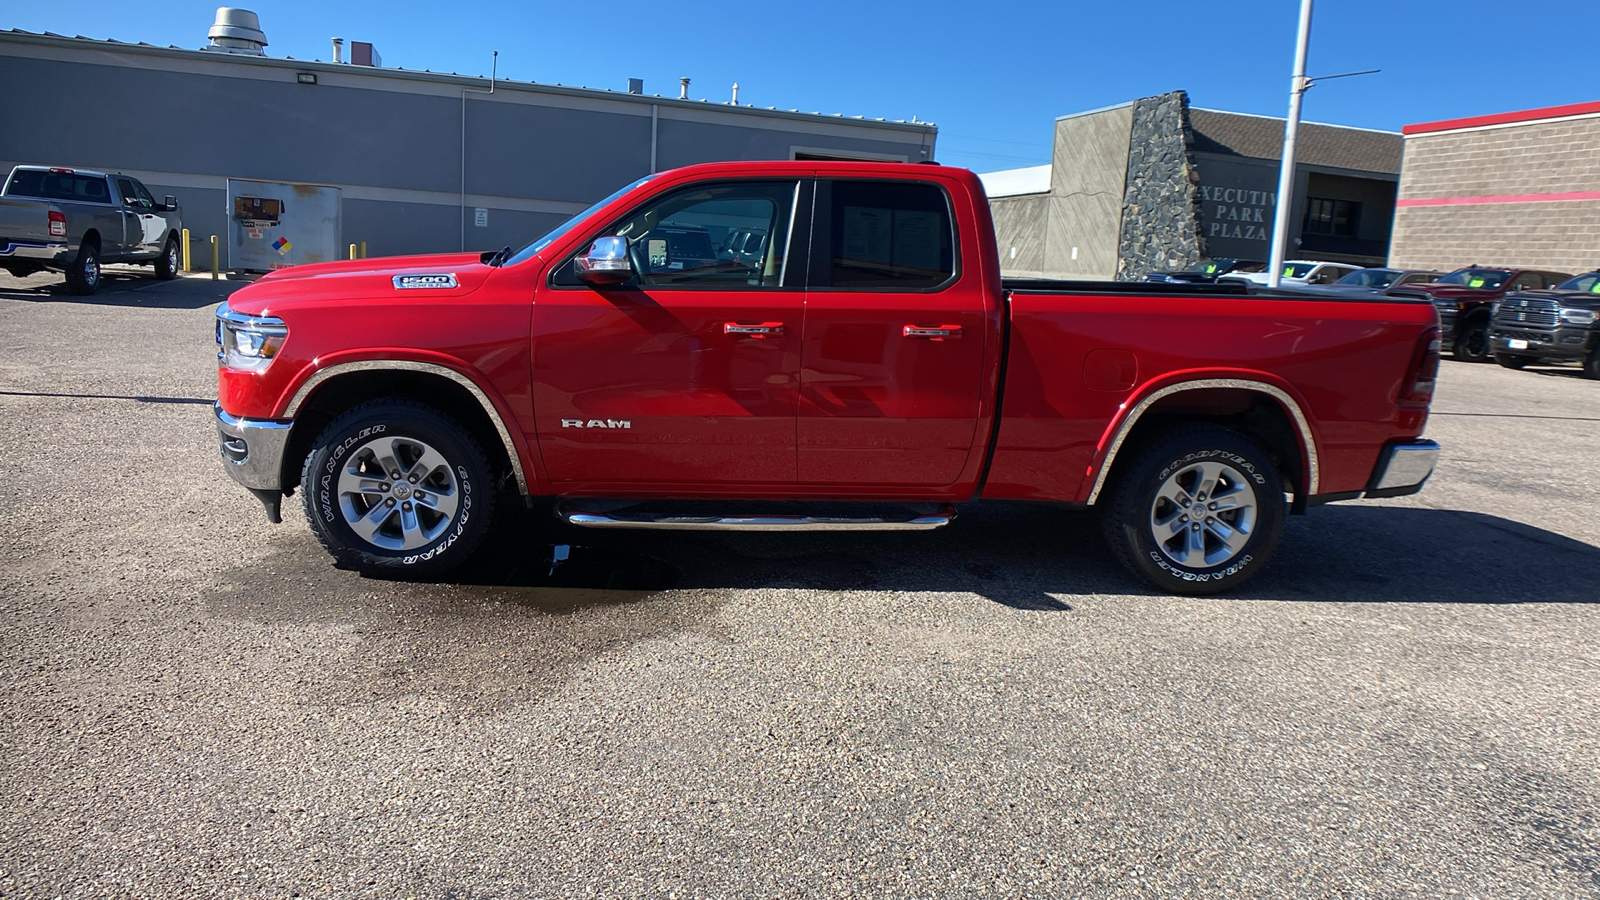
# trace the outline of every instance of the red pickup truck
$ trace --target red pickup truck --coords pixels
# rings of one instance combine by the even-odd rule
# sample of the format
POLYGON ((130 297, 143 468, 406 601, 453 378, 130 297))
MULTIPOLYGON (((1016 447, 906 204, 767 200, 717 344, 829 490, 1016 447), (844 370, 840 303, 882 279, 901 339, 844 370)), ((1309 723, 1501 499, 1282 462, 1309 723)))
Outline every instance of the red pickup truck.
POLYGON ((1423 438, 1441 347, 1437 315, 1428 302, 1245 293, 1243 286, 1002 281, 988 203, 973 173, 929 164, 754 162, 700 165, 653 175, 626 187, 522 249, 305 265, 272 273, 238 292, 218 309, 220 450, 227 471, 264 501, 274 522, 282 496, 299 488, 313 532, 341 564, 368 572, 437 577, 474 551, 507 497, 548 498, 567 522, 588 527, 736 529, 932 529, 950 522, 958 502, 997 499, 1100 508, 1110 549, 1132 571, 1162 589, 1191 595, 1224 591, 1254 575, 1274 550, 1288 513, 1337 500, 1416 493, 1433 470, 1439 446, 1423 438), (760 254, 723 253, 725 242, 764 233, 760 254))

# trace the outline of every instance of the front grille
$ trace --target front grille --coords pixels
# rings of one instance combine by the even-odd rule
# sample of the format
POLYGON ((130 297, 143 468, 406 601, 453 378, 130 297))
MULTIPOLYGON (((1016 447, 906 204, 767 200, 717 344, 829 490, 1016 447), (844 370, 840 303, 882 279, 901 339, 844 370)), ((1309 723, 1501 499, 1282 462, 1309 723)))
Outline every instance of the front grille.
POLYGON ((1559 321, 1559 308, 1557 302, 1552 300, 1520 298, 1510 298, 1501 302, 1496 311, 1495 324, 1513 327, 1520 325, 1555 327, 1559 321))
POLYGON ((1536 343, 1549 341, 1552 337, 1547 333, 1529 332, 1496 327, 1494 333, 1495 338, 1512 339, 1518 339, 1536 343))

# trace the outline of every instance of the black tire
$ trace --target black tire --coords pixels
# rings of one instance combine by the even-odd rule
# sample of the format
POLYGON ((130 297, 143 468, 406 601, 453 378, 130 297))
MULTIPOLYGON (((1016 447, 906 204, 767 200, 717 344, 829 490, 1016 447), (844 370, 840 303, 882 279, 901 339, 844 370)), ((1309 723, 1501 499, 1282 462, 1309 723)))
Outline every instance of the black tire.
POLYGON ((1596 345, 1589 353, 1583 363, 1582 371, 1584 377, 1589 379, 1600 380, 1600 341, 1596 345))
POLYGON ((1496 363, 1501 366, 1510 369, 1520 370, 1535 362, 1535 358, 1524 356, 1500 353, 1495 353, 1494 358, 1496 363))
POLYGON ((181 261, 179 243, 177 238, 169 237, 160 256, 155 260, 154 267, 156 276, 163 280, 170 280, 176 278, 180 271, 181 261))
POLYGON ((378 400, 358 406, 335 419, 319 435, 303 466, 301 486, 304 508, 313 533, 341 567, 381 577, 423 579, 439 576, 467 559, 488 533, 495 503, 495 476, 479 443, 459 423, 430 406, 403 400, 378 400), (380 454, 395 464, 393 469, 379 465, 380 454), (359 534, 353 523, 367 531, 359 534))
POLYGON ((97 247, 93 243, 86 242, 81 244, 79 252, 73 261, 67 268, 65 273, 68 290, 75 295, 92 295, 96 290, 100 281, 101 274, 97 247))
POLYGON ((1493 358, 1487 322, 1480 319, 1463 324, 1457 337, 1452 351, 1455 358, 1463 361, 1477 363, 1489 363, 1493 358))
POLYGON ((1138 454, 1127 467, 1116 473, 1109 504, 1102 517, 1102 532, 1111 551, 1126 568, 1160 590, 1183 595, 1211 595, 1234 589, 1255 575, 1266 563, 1281 537, 1286 511, 1282 478, 1264 450, 1241 433, 1220 426, 1194 425, 1171 432, 1138 454), (1207 505, 1207 519, 1190 521, 1191 508, 1179 503, 1207 505), (1196 482, 1208 472, 1213 474, 1210 490, 1196 482), (1187 549, 1198 539, 1198 560, 1187 549), (1231 547, 1226 535, 1245 537, 1231 547), (1157 528, 1166 540, 1158 541, 1157 528))

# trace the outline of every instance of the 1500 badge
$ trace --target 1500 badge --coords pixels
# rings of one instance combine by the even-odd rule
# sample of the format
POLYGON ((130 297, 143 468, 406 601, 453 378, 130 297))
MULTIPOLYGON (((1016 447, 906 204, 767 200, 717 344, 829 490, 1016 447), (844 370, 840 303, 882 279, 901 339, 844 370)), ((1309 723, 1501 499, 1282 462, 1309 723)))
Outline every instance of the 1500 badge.
POLYGON ((458 286, 455 274, 451 273, 436 274, 397 275, 393 277, 393 285, 395 289, 450 289, 458 286))

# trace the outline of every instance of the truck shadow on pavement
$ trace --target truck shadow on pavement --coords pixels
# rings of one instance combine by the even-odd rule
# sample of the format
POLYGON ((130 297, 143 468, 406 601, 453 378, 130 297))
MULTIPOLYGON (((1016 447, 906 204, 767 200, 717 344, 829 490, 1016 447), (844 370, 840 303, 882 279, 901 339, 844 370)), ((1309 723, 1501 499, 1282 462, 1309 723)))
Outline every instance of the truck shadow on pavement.
POLYGON ((158 280, 147 273, 127 272, 105 269, 96 293, 85 296, 72 295, 61 277, 41 274, 18 278, 0 274, 0 299, 27 302, 60 303, 154 309, 197 309, 218 304, 249 281, 245 280, 212 280, 200 277, 182 277, 169 281, 158 280))
MULTIPOLYGON (((728 535, 724 533, 553 530, 542 520, 529 519, 523 528, 509 529, 520 552, 487 551, 448 579, 458 584, 575 590, 658 592, 670 589, 759 589, 973 594, 1015 610, 1067 612, 1076 596, 1163 596, 1124 571, 1104 548, 1094 514, 1025 504, 979 504, 965 508, 953 526, 934 533, 900 534, 879 532, 728 535), (552 539, 570 555, 552 565, 552 539)), ((1600 603, 1600 548, 1515 521, 1469 511, 1351 505, 1326 507, 1291 520, 1275 555, 1258 577, 1224 600, 1337 602, 1504 603, 1600 603)), ((1172 596, 1172 602, 1209 602, 1172 596)))

